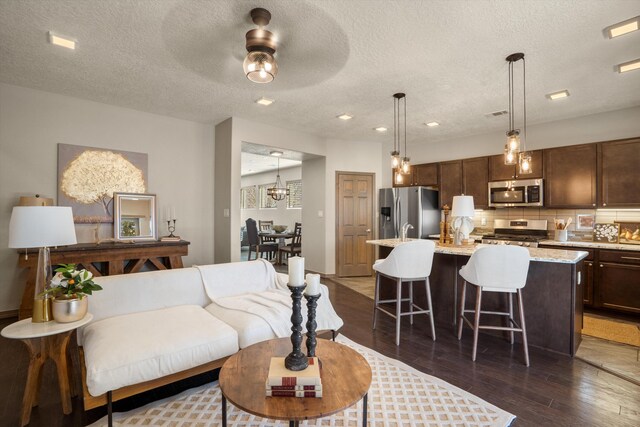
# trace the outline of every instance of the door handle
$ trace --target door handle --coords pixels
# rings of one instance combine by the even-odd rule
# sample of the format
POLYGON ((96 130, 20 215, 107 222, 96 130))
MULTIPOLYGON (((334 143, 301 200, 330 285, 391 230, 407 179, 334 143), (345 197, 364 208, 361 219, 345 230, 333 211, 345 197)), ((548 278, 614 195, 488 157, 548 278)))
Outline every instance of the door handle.
POLYGON ((366 233, 371 233, 371 229, 366 229, 366 231, 365 229, 366 233))

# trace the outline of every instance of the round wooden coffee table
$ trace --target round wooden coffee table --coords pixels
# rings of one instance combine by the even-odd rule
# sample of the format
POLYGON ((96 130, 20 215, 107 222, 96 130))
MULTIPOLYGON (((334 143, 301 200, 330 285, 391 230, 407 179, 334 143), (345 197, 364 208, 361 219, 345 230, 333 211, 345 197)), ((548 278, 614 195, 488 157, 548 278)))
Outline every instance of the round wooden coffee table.
POLYGON ((222 426, 227 426, 226 400, 245 412, 268 419, 289 420, 290 426, 297 426, 299 421, 319 418, 331 415, 350 407, 363 398, 363 426, 366 426, 367 414, 367 395, 372 379, 371 368, 363 356, 347 346, 323 339, 318 339, 316 353, 322 364, 321 377, 323 392, 323 398, 271 397, 266 397, 266 384, 271 356, 286 356, 292 351, 290 338, 281 338, 258 343, 241 350, 226 361, 220 371, 219 382, 222 393, 222 426))

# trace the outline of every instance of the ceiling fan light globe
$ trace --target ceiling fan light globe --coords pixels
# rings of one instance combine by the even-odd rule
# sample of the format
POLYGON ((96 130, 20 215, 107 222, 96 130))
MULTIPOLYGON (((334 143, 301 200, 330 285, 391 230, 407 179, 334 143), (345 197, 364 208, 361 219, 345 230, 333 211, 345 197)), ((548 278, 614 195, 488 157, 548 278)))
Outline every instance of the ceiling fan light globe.
POLYGON ((243 64, 243 68, 246 76, 250 81, 257 83, 268 83, 274 80, 275 76, 277 75, 278 69, 277 63, 273 55, 266 52, 252 51, 247 53, 243 64))

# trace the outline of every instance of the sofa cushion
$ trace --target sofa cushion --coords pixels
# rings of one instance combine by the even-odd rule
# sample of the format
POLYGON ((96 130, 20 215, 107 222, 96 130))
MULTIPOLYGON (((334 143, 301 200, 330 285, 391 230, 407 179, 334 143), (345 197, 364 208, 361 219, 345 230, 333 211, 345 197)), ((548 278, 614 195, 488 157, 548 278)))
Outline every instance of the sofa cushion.
POLYGON ((238 333, 238 342, 240 348, 245 348, 253 344, 267 340, 277 338, 277 337, 270 325, 263 319, 257 315, 237 310, 231 310, 220 306, 215 303, 213 303, 204 308, 215 317, 221 318, 238 333))
POLYGON ((184 305, 113 317, 90 323, 84 330, 84 351, 87 374, 86 381, 90 395, 97 396, 111 390, 155 379, 201 365, 233 354, 238 351, 238 336, 235 330, 197 305, 184 305))

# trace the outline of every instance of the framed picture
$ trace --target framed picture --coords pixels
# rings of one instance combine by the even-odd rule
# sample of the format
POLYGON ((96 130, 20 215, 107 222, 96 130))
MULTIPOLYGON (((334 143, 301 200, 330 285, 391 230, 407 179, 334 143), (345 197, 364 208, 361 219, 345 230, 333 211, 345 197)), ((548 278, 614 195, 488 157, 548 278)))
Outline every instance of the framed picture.
POLYGON ((595 214, 577 214, 575 230, 593 230, 595 222, 595 214))
POLYGON ((640 245, 640 221, 634 222, 630 222, 614 221, 619 227, 619 243, 630 244, 636 244, 640 245))
POLYGON ((594 226, 594 242, 611 243, 617 243, 620 229, 620 225, 616 223, 596 223, 594 226))

